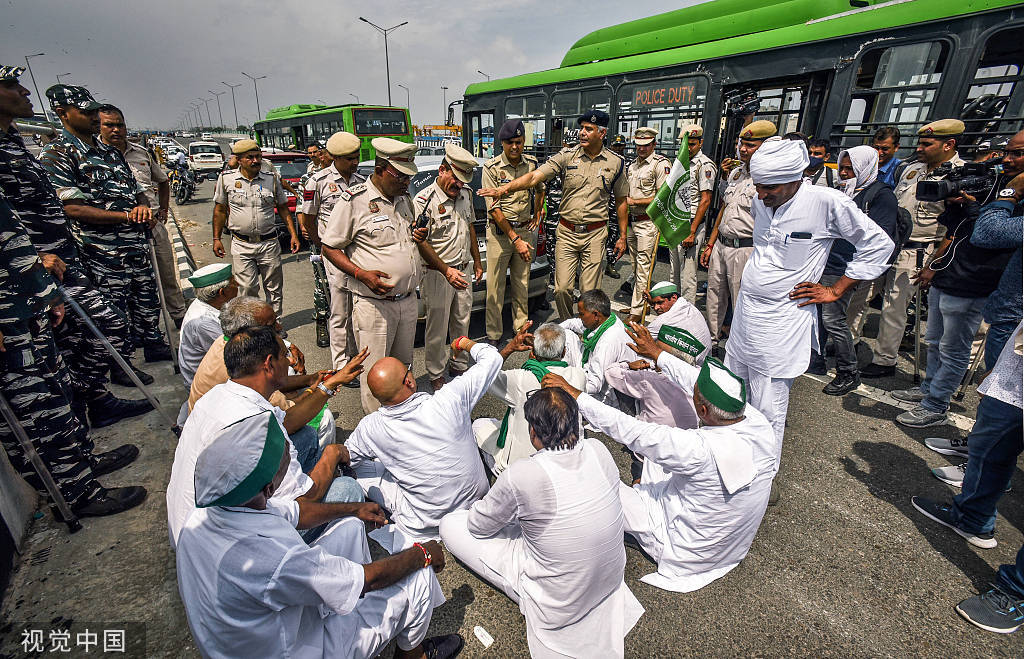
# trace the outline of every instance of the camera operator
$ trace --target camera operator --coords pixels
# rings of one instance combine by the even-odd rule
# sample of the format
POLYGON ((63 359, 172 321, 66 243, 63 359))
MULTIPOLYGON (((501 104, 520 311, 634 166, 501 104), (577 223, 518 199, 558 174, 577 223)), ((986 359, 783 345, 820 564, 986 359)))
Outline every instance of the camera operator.
POLYGON ((867 378, 891 377, 895 375, 898 350, 906 328, 908 304, 916 291, 916 285, 912 279, 923 263, 923 257, 932 255, 946 230, 936 219, 946 208, 946 201, 922 201, 917 199, 916 192, 918 182, 942 179, 944 174, 934 174, 934 170, 944 163, 960 166, 965 164, 956 151, 966 126, 962 121, 955 119, 943 119, 923 126, 918 132, 918 143, 915 154, 917 161, 906 166, 895 188, 895 193, 900 205, 911 213, 914 227, 909 239, 903 246, 893 268, 888 272, 875 353, 873 363, 862 369, 861 376, 867 378))
MULTIPOLYGON (((1012 247, 989 248, 972 244, 971 239, 981 208, 979 203, 994 199, 1010 176, 1003 175, 999 178, 974 177, 949 180, 956 185, 952 195, 945 199, 946 209, 936 220, 947 229, 947 235, 930 260, 912 279, 923 289, 928 289, 929 316, 925 341, 928 347, 926 376, 919 388, 891 392, 895 399, 916 403, 917 407, 897 416, 896 422, 911 427, 923 427, 945 423, 950 399, 969 367, 972 341, 980 326, 986 300, 997 287, 1004 270, 1016 249, 1012 247), (977 189, 987 184, 987 189, 977 189)), ((1013 173, 1019 173, 1018 165, 1024 162, 1015 160, 1008 165, 1013 173)), ((1023 139, 1017 149, 1024 147, 1023 139)))

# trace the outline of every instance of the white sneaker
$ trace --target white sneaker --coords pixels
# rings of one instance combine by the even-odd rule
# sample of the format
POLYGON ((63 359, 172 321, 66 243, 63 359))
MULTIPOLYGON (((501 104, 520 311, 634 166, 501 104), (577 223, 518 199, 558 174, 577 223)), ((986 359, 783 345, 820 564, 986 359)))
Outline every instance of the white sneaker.
POLYGON ((912 388, 914 389, 897 390, 891 391, 890 395, 897 400, 904 402, 915 403, 920 403, 927 396, 918 388, 912 388))
POLYGON ((968 453, 967 440, 956 438, 950 439, 934 437, 929 437, 924 440, 925 445, 932 450, 944 455, 953 455, 968 458, 968 453))
POLYGON ((932 468, 931 473, 938 479, 956 488, 962 488, 963 481, 967 464, 962 462, 961 464, 937 468, 932 468))

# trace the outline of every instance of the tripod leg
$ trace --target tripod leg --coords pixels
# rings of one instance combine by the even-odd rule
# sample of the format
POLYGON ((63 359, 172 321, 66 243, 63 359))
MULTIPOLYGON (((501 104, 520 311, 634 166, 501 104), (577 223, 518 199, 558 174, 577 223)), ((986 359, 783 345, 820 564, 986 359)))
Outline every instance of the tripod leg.
MULTIPOLYGON (((913 381, 915 385, 919 385, 921 381, 920 372, 921 321, 922 303, 922 292, 920 284, 918 284, 915 293, 915 332, 914 355, 914 370, 913 381)), ((919 248, 916 252, 916 263, 918 271, 922 269, 924 261, 924 250, 919 248)))

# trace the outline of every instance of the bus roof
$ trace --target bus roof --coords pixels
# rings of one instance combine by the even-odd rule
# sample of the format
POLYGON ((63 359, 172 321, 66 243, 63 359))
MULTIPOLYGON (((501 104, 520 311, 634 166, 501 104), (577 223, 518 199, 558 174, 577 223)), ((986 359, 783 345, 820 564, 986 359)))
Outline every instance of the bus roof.
POLYGON ((271 109, 267 112, 265 118, 258 121, 268 121, 289 118, 299 116, 305 116, 336 112, 346 108, 389 109, 405 110, 406 108, 394 106, 388 106, 368 104, 347 104, 337 105, 307 104, 294 104, 271 109))
POLYGON ((467 96, 646 70, 840 37, 871 31, 920 23, 1011 6, 1019 3, 1014 0, 870 0, 870 6, 852 10, 849 0, 715 0, 710 2, 598 30, 579 39, 568 52, 559 68, 471 84, 464 90, 467 96), (759 26, 760 32, 748 32, 751 25, 759 26))

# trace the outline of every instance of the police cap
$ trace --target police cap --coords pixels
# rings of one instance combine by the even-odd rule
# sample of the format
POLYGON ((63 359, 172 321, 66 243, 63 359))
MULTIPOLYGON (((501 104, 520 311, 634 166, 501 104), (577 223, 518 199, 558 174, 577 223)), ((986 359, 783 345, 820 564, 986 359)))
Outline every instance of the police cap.
POLYGON ((928 137, 949 138, 958 136, 964 133, 965 129, 965 123, 957 119, 942 119, 927 124, 918 130, 918 135, 922 137, 928 137))
POLYGON ((691 138, 703 138, 703 129, 700 125, 692 124, 683 128, 682 130, 683 134, 688 133, 691 138))
POLYGON ((378 157, 387 161, 397 170, 402 173, 411 176, 419 172, 414 160, 417 150, 417 145, 400 141, 392 138, 379 137, 374 139, 370 142, 378 157))
POLYGON ((626 140, 624 136, 620 134, 617 134, 612 141, 612 145, 616 146, 620 145, 625 146, 626 140))
POLYGON ((469 151, 458 145, 450 142, 445 145, 445 161, 450 165, 455 176, 464 183, 471 183, 473 176, 473 171, 478 164, 474 156, 469 151))
POLYGON ((51 108, 55 109, 61 107, 75 107, 86 112, 95 111, 102 107, 86 88, 79 86, 58 84, 47 89, 45 93, 50 102, 51 108))
POLYGON ((657 137, 657 132, 655 129, 648 127, 639 127, 634 133, 633 140, 639 147, 653 143, 657 137))
POLYGON ((497 137, 499 141, 510 140, 517 137, 523 137, 525 134, 525 128, 523 122, 519 119, 509 119, 504 122, 500 128, 497 137))
POLYGON ((340 156, 350 154, 359 150, 360 146, 360 139, 350 132, 340 131, 331 135, 326 144, 327 151, 333 156, 340 156))
POLYGON ((777 131, 777 127, 773 122, 766 120, 758 120, 749 124, 741 130, 740 139, 762 140, 775 135, 777 131))
POLYGON ((577 122, 578 125, 582 125, 584 122, 594 124, 598 126, 607 128, 610 120, 609 116, 606 112, 596 109, 592 109, 587 111, 578 117, 577 122))
POLYGON ((254 150, 259 151, 260 147, 256 141, 251 139, 240 139, 232 144, 231 149, 232 153, 236 155, 240 155, 254 150))

